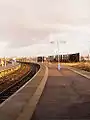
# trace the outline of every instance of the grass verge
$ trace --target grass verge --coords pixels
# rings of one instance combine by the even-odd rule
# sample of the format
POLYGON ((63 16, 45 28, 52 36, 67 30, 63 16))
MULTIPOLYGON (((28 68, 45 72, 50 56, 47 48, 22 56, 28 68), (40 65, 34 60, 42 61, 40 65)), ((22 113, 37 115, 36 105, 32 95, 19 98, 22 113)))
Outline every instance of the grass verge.
POLYGON ((79 62, 75 63, 68 63, 64 64, 66 65, 77 68, 83 70, 90 72, 90 62, 79 62))

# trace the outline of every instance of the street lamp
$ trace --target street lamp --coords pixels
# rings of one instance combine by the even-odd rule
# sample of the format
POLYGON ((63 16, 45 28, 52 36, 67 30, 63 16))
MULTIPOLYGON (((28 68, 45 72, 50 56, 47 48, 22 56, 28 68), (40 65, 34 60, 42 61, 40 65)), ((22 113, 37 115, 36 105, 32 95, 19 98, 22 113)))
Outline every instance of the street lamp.
POLYGON ((88 41, 89 48, 88 49, 88 62, 90 59, 90 41, 88 41))
MULTIPOLYGON (((60 67, 60 63, 59 50, 59 43, 64 44, 67 42, 65 41, 61 41, 63 40, 58 41, 57 39, 57 44, 58 56, 58 70, 60 70, 61 66, 60 67)), ((52 44, 53 44, 56 42, 54 41, 49 42, 52 44)))
POLYGON ((6 57, 4 57, 4 65, 6 68, 6 57))

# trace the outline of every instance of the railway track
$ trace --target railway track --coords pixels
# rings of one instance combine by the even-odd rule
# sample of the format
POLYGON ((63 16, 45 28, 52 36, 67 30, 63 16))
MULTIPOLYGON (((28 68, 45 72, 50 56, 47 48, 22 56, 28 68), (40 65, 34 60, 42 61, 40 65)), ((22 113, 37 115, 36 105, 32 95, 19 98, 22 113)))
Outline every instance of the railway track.
POLYGON ((4 77, 0 79, 0 92, 4 90, 6 88, 13 84, 17 81, 23 77, 21 76, 24 76, 29 70, 30 72, 30 67, 28 64, 25 68, 24 64, 20 69, 15 72, 14 72, 11 74, 7 76, 4 76, 4 77))
MULTIPOLYGON (((22 86, 35 75, 36 71, 34 70, 36 69, 35 66, 32 66, 30 70, 30 71, 17 81, 13 84, 8 87, 2 91, 0 93, 0 103, 4 102, 6 99, 14 93, 22 86)), ((38 68, 38 70, 39 70, 39 69, 38 68)))

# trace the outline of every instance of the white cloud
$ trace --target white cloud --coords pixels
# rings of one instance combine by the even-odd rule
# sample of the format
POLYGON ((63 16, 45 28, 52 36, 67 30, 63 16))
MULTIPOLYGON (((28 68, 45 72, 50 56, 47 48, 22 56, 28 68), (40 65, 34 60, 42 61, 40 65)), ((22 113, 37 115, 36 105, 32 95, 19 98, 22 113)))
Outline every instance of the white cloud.
POLYGON ((49 38, 50 34, 53 34, 53 39, 56 40, 58 39, 67 41, 67 45, 61 47, 60 50, 63 52, 76 52, 78 51, 83 52, 83 51, 88 49, 88 42, 90 39, 90 0, 0 0, 0 41, 6 42, 8 44, 2 48, 0 46, 0 49, 4 51, 3 55, 14 55, 12 54, 19 55, 26 55, 49 54, 54 52, 56 48, 56 45, 53 46, 53 49, 49 43, 49 38))

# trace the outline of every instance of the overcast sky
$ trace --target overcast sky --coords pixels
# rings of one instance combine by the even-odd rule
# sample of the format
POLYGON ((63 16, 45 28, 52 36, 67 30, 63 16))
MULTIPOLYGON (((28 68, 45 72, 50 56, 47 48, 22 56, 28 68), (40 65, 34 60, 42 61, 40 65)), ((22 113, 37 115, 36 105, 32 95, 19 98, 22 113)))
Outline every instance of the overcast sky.
POLYGON ((0 0, 0 56, 32 56, 45 54, 44 55, 52 54, 56 54, 57 52, 57 41, 59 41, 59 47, 60 53, 70 53, 79 52, 83 54, 89 53, 88 52, 90 44, 90 0, 0 0), (66 44, 61 44, 60 41, 66 41, 66 44), (50 41, 54 41, 54 43, 50 45, 50 41))

